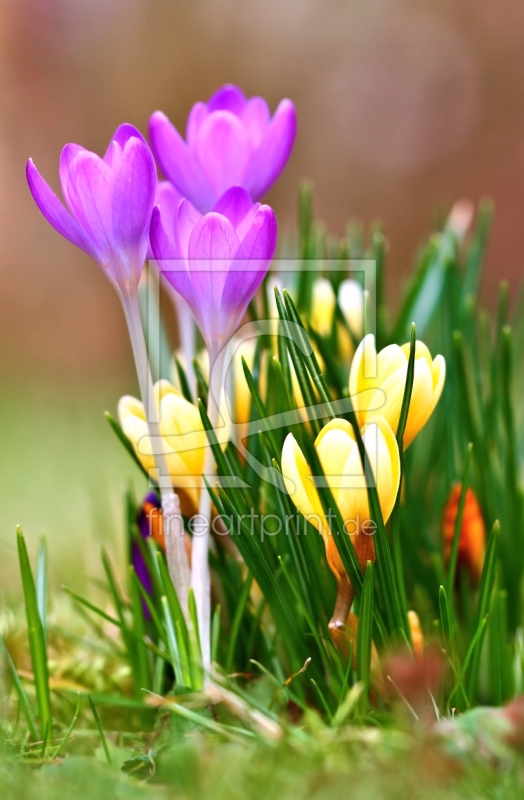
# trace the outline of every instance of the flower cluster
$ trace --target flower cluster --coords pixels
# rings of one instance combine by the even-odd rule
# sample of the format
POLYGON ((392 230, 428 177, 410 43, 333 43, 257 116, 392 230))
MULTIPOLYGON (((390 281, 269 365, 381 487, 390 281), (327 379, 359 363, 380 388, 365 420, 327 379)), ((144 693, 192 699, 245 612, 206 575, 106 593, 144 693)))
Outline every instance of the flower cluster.
POLYGON ((275 252, 277 233, 275 216, 271 208, 257 203, 278 177, 290 156, 296 132, 296 114, 292 102, 284 99, 271 120, 267 103, 260 97, 247 99, 236 86, 224 86, 206 103, 196 103, 189 116, 186 143, 162 112, 152 114, 149 131, 153 152, 168 181, 157 182, 154 157, 142 134, 128 123, 118 127, 103 158, 75 144, 66 144, 60 157, 60 181, 66 209, 30 159, 27 165, 27 180, 36 203, 50 224, 63 236, 89 254, 104 269, 126 305, 133 301, 148 252, 161 261, 171 283, 189 304, 209 349, 215 355, 238 325, 275 252), (148 240, 153 217, 151 247, 148 240))
MULTIPOLYGON (((163 536, 162 520, 181 519, 180 510, 187 516, 195 513, 211 522, 210 493, 201 490, 200 476, 212 474, 215 465, 198 408, 190 401, 191 387, 180 392, 165 380, 153 385, 138 306, 138 287, 146 259, 153 259, 175 294, 179 314, 189 307, 205 342, 209 367, 209 417, 216 428, 221 399, 213 396, 213 367, 239 327, 248 306, 267 273, 277 245, 277 224, 273 210, 260 201, 287 164, 297 131, 294 104, 283 99, 272 118, 263 98, 246 98, 236 86, 224 86, 206 103, 196 103, 189 116, 185 140, 161 111, 151 115, 148 142, 136 128, 125 123, 117 129, 103 158, 75 144, 65 145, 59 161, 63 204, 30 160, 27 165, 28 185, 41 212, 60 234, 90 255, 104 270, 121 298, 133 346, 142 398, 122 397, 118 411, 121 430, 142 466, 159 481, 162 515, 156 493, 148 494, 137 521, 144 538, 156 519, 155 537, 164 544, 176 590, 186 611, 191 560, 191 583, 196 599, 203 665, 207 671, 210 661, 210 586, 208 560, 208 535, 193 537, 190 560, 181 537, 163 536), (166 180, 157 179, 157 164, 166 180)), ((334 287, 326 278, 317 278, 313 288, 309 322, 319 348, 333 334, 337 340, 336 356, 349 363, 349 391, 375 483, 383 522, 387 522, 396 504, 402 477, 402 454, 431 416, 443 389, 446 363, 440 355, 433 360, 426 345, 416 341, 413 388, 402 440, 398 430, 408 371, 410 345, 390 344, 377 354, 373 335, 364 335, 364 293, 359 283, 346 279, 334 287)), ((367 481, 357 441, 359 430, 343 418, 335 417, 320 430, 313 446, 362 568, 375 558, 373 535, 377 527, 370 514, 367 481)), ((352 590, 310 467, 294 435, 289 433, 283 444, 281 466, 286 489, 297 508, 317 528, 325 544, 327 560, 340 589, 331 628, 335 643, 342 648, 350 643, 352 590), (346 639, 339 633, 348 620, 346 639)), ((147 591, 152 587, 139 547, 134 545, 135 569, 147 591)), ((424 648, 417 617, 412 614, 409 623, 414 647, 424 648)), ((240 423, 249 422, 251 400, 236 403, 240 423)), ((289 370, 294 397, 299 396, 298 370, 289 370)), ((255 351, 251 347, 249 363, 255 363, 255 351)), ((235 364, 235 380, 238 385, 239 365, 235 364)), ((258 388, 270 382, 262 377, 258 388)))

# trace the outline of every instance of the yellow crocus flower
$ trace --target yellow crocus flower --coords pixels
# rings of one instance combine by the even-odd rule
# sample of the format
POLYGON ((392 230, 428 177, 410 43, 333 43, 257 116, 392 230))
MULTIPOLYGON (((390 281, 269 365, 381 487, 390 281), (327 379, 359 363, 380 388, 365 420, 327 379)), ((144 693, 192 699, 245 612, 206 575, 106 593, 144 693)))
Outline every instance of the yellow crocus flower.
MULTIPOLYGON (((189 516, 197 512, 200 490, 199 485, 204 466, 204 456, 207 440, 198 409, 167 381, 161 380, 155 385, 155 399, 159 410, 160 428, 168 471, 180 496, 182 511, 189 516)), ((137 456, 146 471, 155 469, 154 457, 143 405, 138 399, 126 395, 120 399, 118 406, 118 417, 123 430, 132 443, 137 456)))
POLYGON ((310 321, 314 330, 324 337, 330 334, 332 328, 336 302, 335 294, 331 282, 325 278, 319 277, 314 282, 312 289, 312 297, 310 321))
MULTIPOLYGON (((325 278, 321 277, 315 280, 312 291, 312 300, 310 320, 312 328, 324 337, 329 336, 332 330, 335 316, 336 298, 331 282, 325 278)), ((363 327, 364 303, 363 290, 356 280, 348 279, 341 283, 338 292, 338 303, 347 324, 357 341, 361 340, 363 327)), ((337 331, 340 353, 343 361, 349 361, 354 351, 353 342, 347 330, 341 322, 337 322, 337 331)))
POLYGON ((346 279, 340 284, 338 292, 338 302, 347 324, 358 341, 362 338, 364 323, 364 293, 360 284, 356 281, 352 279, 346 279))
MULTIPOLYGON (((320 431, 314 444, 326 479, 338 507, 347 532, 350 536, 361 565, 364 569, 367 560, 374 560, 373 534, 375 530, 370 518, 367 490, 358 448, 352 426, 344 419, 334 418, 320 431)), ((347 577, 320 500, 310 467, 294 436, 289 434, 284 443, 282 454, 282 472, 287 489, 293 502, 300 511, 320 532, 324 541, 329 565, 339 583, 347 577)), ((388 519, 393 509, 399 486, 400 476, 400 463, 398 446, 392 430, 385 420, 377 416, 370 425, 366 425, 362 430, 362 436, 376 484, 379 500, 384 521, 388 519)))
MULTIPOLYGON (((352 398, 367 390, 375 389, 384 393, 386 403, 374 402, 371 394, 368 411, 365 406, 360 408, 357 414, 360 425, 373 421, 377 415, 386 419, 395 433, 398 425, 405 386, 410 348, 410 343, 399 346, 395 344, 387 346, 376 354, 374 334, 368 334, 362 341, 357 349, 351 367, 349 381, 349 390, 352 398), (375 406, 377 410, 371 410, 375 406)), ((444 386, 446 365, 443 356, 437 355, 433 361, 429 350, 423 342, 416 341, 414 381, 409 413, 405 430, 403 444, 406 449, 429 419, 441 395, 444 386)))

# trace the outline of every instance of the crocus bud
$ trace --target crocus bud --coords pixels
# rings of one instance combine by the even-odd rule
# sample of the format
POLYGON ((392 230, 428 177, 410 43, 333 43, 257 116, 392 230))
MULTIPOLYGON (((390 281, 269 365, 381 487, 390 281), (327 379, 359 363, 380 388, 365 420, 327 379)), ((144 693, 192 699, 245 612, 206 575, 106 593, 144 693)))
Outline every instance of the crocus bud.
POLYGON ((190 112, 185 141, 165 115, 157 110, 150 119, 149 132, 153 152, 164 174, 189 201, 202 213, 211 211, 221 196, 233 186, 242 186, 254 201, 258 201, 274 183, 284 168, 292 149, 296 133, 296 112, 291 100, 282 100, 272 119, 265 99, 258 97, 247 99, 237 86, 227 85, 219 89, 207 103, 197 103, 190 112))
POLYGON ((414 654, 417 659, 423 659, 424 655, 425 640, 417 613, 413 610, 409 610, 407 614, 414 654))
POLYGON ((348 279, 341 282, 338 292, 338 303, 347 324, 357 341, 361 340, 364 328, 364 293, 360 284, 356 280, 348 279))
POLYGON ((156 169, 152 153, 139 131, 131 125, 124 124, 117 129, 103 158, 75 144, 66 144, 60 158, 60 180, 66 208, 39 173, 32 160, 28 161, 26 170, 29 187, 35 201, 43 215, 60 234, 87 253, 99 264, 115 286, 121 297, 126 298, 136 293, 140 277, 147 255, 149 229, 156 188, 156 169))
MULTIPOLYGON (((486 536, 484 520, 481 509, 473 489, 467 488, 459 541, 458 558, 458 564, 466 569, 474 582, 478 581, 482 571, 485 551, 485 540, 486 536)), ((461 484, 454 484, 443 512, 442 527, 445 560, 449 562, 456 520, 461 492, 461 484)))
MULTIPOLYGON (((159 410, 160 430, 168 473, 178 490, 183 513, 189 516, 197 512, 200 490, 200 477, 203 471, 204 455, 207 444, 207 440, 198 409, 184 398, 169 382, 163 380, 155 385, 156 402, 159 410)), ((155 465, 151 440, 142 403, 134 397, 125 396, 120 399, 118 407, 118 417, 123 430, 132 443, 138 458, 146 471, 154 469, 155 465)))
MULTIPOLYGON (((163 548, 164 544, 161 528, 161 504, 155 492, 149 492, 145 497, 137 517, 137 522, 140 534, 145 541, 151 535, 163 548)), ((141 551, 137 543, 133 540, 132 547, 132 562, 137 576, 148 595, 152 595, 152 579, 141 551)), ((150 619, 150 613, 145 602, 142 602, 145 618, 150 619)))
MULTIPOLYGON (((346 420, 334 418, 319 433, 314 444, 325 476, 341 515, 346 531, 350 537, 363 569, 368 560, 374 560, 373 536, 375 529, 370 517, 366 484, 359 453, 352 426, 346 420)), ((321 533, 326 549, 328 564, 339 582, 346 574, 314 483, 310 466, 293 435, 289 433, 283 446, 281 467, 286 487, 293 502, 300 511, 321 533)), ((384 521, 388 519, 393 509, 399 486, 400 474, 400 460, 396 439, 388 423, 380 417, 375 417, 372 424, 362 429, 362 436, 376 484, 379 500, 384 521)))
MULTIPOLYGON (((385 418, 396 434, 405 388, 410 347, 409 343, 400 346, 393 344, 376 353, 374 335, 368 334, 362 341, 357 349, 351 367, 349 381, 349 390, 352 398, 367 390, 374 389, 380 392, 380 401, 370 395, 370 403, 360 404, 357 413, 360 425, 372 421, 378 415, 385 418), (385 403, 380 403, 385 396, 385 403)), ((414 381, 410 407, 403 440, 406 449, 429 419, 442 393, 445 377, 445 359, 438 354, 433 361, 427 346, 420 341, 416 341, 414 381)))
POLYGON ((310 321, 312 328, 321 335, 325 337, 329 335, 332 329, 336 302, 336 297, 331 282, 325 278, 321 277, 315 280, 312 289, 312 297, 310 321))
POLYGON ((228 191, 216 205, 214 211, 203 216, 186 199, 180 202, 174 219, 164 216, 158 206, 154 209, 151 227, 151 244, 153 252, 168 280, 189 305, 206 343, 212 363, 237 329, 250 301, 264 278, 274 254, 277 240, 277 227, 274 213, 268 205, 252 204, 246 190, 237 187, 228 191))
MULTIPOLYGON (((331 333, 335 320, 336 297, 331 282, 325 278, 321 277, 315 280, 312 289, 312 299, 310 320, 312 328, 323 336, 328 337, 331 333)), ((353 280, 346 280, 341 283, 338 292, 338 303, 353 337, 358 341, 362 338, 364 306, 363 291, 359 283, 353 280)), ((337 332, 339 351, 342 360, 348 362, 355 350, 353 340, 342 322, 337 321, 337 332)))

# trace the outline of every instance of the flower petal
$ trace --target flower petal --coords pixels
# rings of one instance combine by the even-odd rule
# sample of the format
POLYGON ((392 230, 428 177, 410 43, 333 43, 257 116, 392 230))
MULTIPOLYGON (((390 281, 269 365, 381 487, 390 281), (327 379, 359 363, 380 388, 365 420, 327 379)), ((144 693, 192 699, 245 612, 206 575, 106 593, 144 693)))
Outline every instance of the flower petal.
POLYGON ((93 244, 78 223, 64 207, 62 203, 47 183, 41 176, 31 158, 27 163, 26 172, 29 188, 36 203, 41 212, 50 224, 66 239, 86 252, 97 261, 100 256, 93 244))
POLYGON ((104 161, 95 154, 88 151, 81 151, 70 165, 66 189, 73 212, 77 220, 91 240, 95 243, 105 264, 115 251, 113 238, 112 217, 113 171, 104 161))
POLYGON ((189 261, 195 264, 198 270, 212 272, 217 270, 222 271, 224 266, 229 266, 229 261, 239 246, 239 241, 233 227, 227 218, 215 212, 210 212, 201 218, 193 229, 189 242, 188 255, 189 261))
POLYGON ((218 89, 211 97, 206 105, 211 113, 218 110, 226 110, 238 115, 242 110, 246 103, 246 99, 244 94, 240 88, 232 84, 226 84, 218 89))
POLYGON ((244 125, 248 129, 253 147, 258 147, 262 140, 270 122, 270 114, 268 106, 265 100, 260 97, 253 97, 246 102, 239 115, 244 125))
POLYGON ((244 184, 244 177, 252 151, 250 139, 247 130, 237 117, 229 111, 216 111, 209 115, 201 127, 195 147, 195 152, 203 172, 211 189, 214 203, 232 186, 244 184))
POLYGON ((233 322, 227 312, 222 310, 222 297, 224 285, 227 279, 231 256, 238 247, 239 242, 231 223, 221 215, 211 212, 203 217, 197 224, 191 233, 188 252, 188 272, 195 292, 197 307, 193 309, 208 348, 216 354, 233 332, 232 326, 233 322))
POLYGON ((383 417, 375 416, 371 423, 362 429, 363 439, 375 479, 376 486, 384 522, 388 520, 392 512, 400 485, 400 458, 396 438, 391 427, 383 417))
POLYGON ((188 117, 186 128, 186 141, 189 148, 194 146, 202 125, 210 113, 208 107, 205 103, 197 102, 192 108, 188 117))
MULTIPOLYGON (((182 197, 178 191, 170 181, 157 181, 154 204, 159 207, 162 220, 162 224, 165 228, 170 239, 175 242, 175 225, 177 209, 182 197)), ((150 260, 155 258, 150 244, 149 247, 147 257, 150 260)))
POLYGON ((259 200, 275 181, 282 171, 288 160, 295 140, 297 124, 295 107, 290 100, 283 100, 279 105, 273 118, 268 126, 260 144, 252 156, 246 172, 243 184, 250 194, 253 200, 259 200))
POLYGON ((316 528, 320 530, 324 516, 320 499, 312 478, 311 468, 307 462, 303 453, 294 436, 290 433, 285 439, 282 451, 281 465, 285 486, 295 505, 299 510, 316 528))
POLYGON ((268 205, 264 205, 259 208, 247 233, 234 255, 234 259, 224 289, 222 299, 222 305, 224 312, 236 320, 234 326, 238 326, 247 307, 266 274, 275 251, 277 239, 277 222, 273 211, 268 205))
POLYGON ((218 201, 214 207, 213 211, 226 217, 231 223, 236 230, 254 206, 249 195, 243 187, 235 186, 227 190, 218 201))
POLYGON ((150 238, 151 248, 159 270, 174 288, 186 301, 190 307, 197 323, 201 328, 202 320, 200 309, 200 304, 197 297, 189 274, 186 260, 179 258, 175 242, 170 239, 163 226, 160 209, 156 206, 153 210, 150 232, 150 238))
POLYGON ((157 111, 151 116, 149 124, 149 132, 153 153, 165 176, 171 181, 184 197, 188 198, 198 209, 204 212, 212 208, 214 201, 207 181, 197 160, 176 129, 162 112, 157 111))
POLYGON ((62 192, 67 205, 72 210, 68 196, 67 189, 70 167, 77 155, 86 149, 79 145, 72 143, 68 143, 63 148, 60 156, 59 167, 59 173, 62 192))
POLYGON ((129 260, 138 262, 133 266, 141 270, 146 257, 150 223, 156 188, 156 170, 154 160, 148 145, 141 138, 131 137, 126 143, 114 177, 112 201, 113 236, 116 247, 127 252, 129 260))
POLYGON ((180 258, 187 259, 189 254, 189 243, 193 230, 198 222, 202 219, 202 216, 197 210, 187 199, 182 199, 177 208, 175 226, 175 240, 180 258))
POLYGON ((150 229, 150 240, 153 257, 159 261, 169 261, 177 258, 177 252, 175 243, 168 235, 165 230, 161 210, 159 206, 155 206, 153 210, 150 229))

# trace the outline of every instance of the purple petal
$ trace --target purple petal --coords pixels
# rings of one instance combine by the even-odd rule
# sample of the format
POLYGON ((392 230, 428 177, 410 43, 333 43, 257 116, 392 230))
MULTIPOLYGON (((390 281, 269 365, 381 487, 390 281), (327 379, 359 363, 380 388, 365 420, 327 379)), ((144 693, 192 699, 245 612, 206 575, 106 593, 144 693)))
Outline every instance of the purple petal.
POLYGON ((148 240, 148 235, 156 188, 156 168, 150 149, 143 139, 132 137, 126 143, 114 177, 112 204, 113 234, 116 247, 126 250, 130 258, 137 261, 136 265, 140 270, 145 260, 148 240))
POLYGON ((184 199, 179 204, 176 214, 175 231, 175 238, 177 246, 177 250, 181 258, 188 259, 189 249, 189 243, 193 230, 197 224, 203 217, 188 200, 184 199))
POLYGON ((258 212, 261 206, 261 204, 257 202, 252 205, 250 210, 248 213, 240 223, 236 229, 237 236, 241 242, 244 239, 252 224, 253 220, 255 216, 258 212))
POLYGON ((210 271, 214 271, 216 262, 220 264, 223 269, 223 262, 229 262, 232 256, 237 250, 240 244, 233 227, 227 218, 217 213, 211 212, 201 218, 193 230, 189 241, 188 256, 189 260, 199 264, 199 269, 210 271))
POLYGON ((213 348, 223 335, 223 316, 221 312, 221 305, 223 288, 226 282, 232 254, 239 248, 239 241, 231 223, 224 216, 211 212, 203 217, 196 225, 190 237, 188 267, 191 280, 199 307, 195 311, 208 347, 213 348))
POLYGON ((59 173, 61 186, 65 201, 71 210, 71 207, 67 192, 67 186, 71 164, 79 153, 86 149, 76 144, 70 143, 65 145, 61 152, 59 166, 59 173))
POLYGON ((110 166, 95 154, 88 151, 81 151, 70 165, 66 189, 71 207, 75 217, 88 236, 100 252, 105 266, 115 250, 113 238, 112 217, 112 199, 114 174, 110 166))
POLYGON ((152 150, 161 169, 164 174, 184 196, 188 198, 196 207, 204 211, 212 207, 213 201, 210 188, 197 160, 180 135, 164 114, 157 111, 152 115, 149 125, 149 132, 152 150))
POLYGON ((153 257, 157 260, 162 262, 177 259, 177 251, 174 241, 170 239, 163 225, 160 208, 155 206, 152 213, 150 232, 150 240, 153 257))
POLYGON ((275 114, 259 146, 252 156, 243 183, 254 201, 260 199, 276 180, 282 171, 289 158, 295 140, 297 123, 295 107, 290 100, 283 100, 279 105, 275 114))
POLYGON ((170 181, 158 181, 155 194, 154 205, 159 207, 163 225, 168 233, 169 236, 174 242, 175 238, 175 225, 177 210, 181 200, 183 199, 181 195, 170 181))
POLYGON ((226 217, 231 223, 236 230, 245 218, 248 213, 252 210, 253 204, 249 195, 243 187, 235 186, 226 191, 215 205, 213 211, 226 217))
POLYGON ((211 97, 206 105, 211 113, 218 110, 226 110, 238 115, 242 110, 246 102, 245 96, 240 88, 232 84, 226 84, 218 89, 211 97))
POLYGON ((239 116, 249 132, 252 144, 254 148, 258 147, 266 131, 270 121, 270 115, 268 106, 265 100, 260 97, 254 97, 247 101, 239 116))
POLYGON ((201 325, 201 320, 199 312, 200 308, 190 277, 186 260, 178 258, 177 250, 174 242, 170 240, 164 229, 159 208, 155 206, 153 210, 150 234, 151 249, 158 264, 160 271, 174 288, 189 304, 199 325, 201 325))
POLYGON ((206 104, 199 102, 193 106, 189 115, 186 130, 186 140, 189 147, 193 147, 196 141, 201 126, 209 114, 209 110, 206 104))
POLYGON ((228 111, 217 111, 208 116, 200 130, 196 145, 196 154, 202 169, 212 190, 214 200, 213 205, 230 187, 244 184, 244 177, 252 152, 251 144, 247 130, 237 117, 228 111))
POLYGON ((47 183, 41 176, 31 159, 27 162, 26 175, 30 191, 40 211, 51 225, 66 239, 86 252, 97 261, 98 254, 95 248, 78 223, 64 207, 62 203, 47 183))
POLYGON ((134 126, 126 123, 125 123, 119 126, 112 137, 109 145, 104 156, 104 162, 111 164, 112 162, 113 144, 116 143, 122 151, 130 138, 137 138, 142 140, 146 145, 147 143, 141 132, 134 126))
POLYGON ((263 205, 258 210, 247 233, 234 256, 232 264, 222 295, 222 309, 224 314, 229 314, 237 320, 235 327, 239 324, 250 300, 254 295, 268 270, 276 248, 277 238, 277 228, 276 219, 273 211, 268 205, 263 205))

